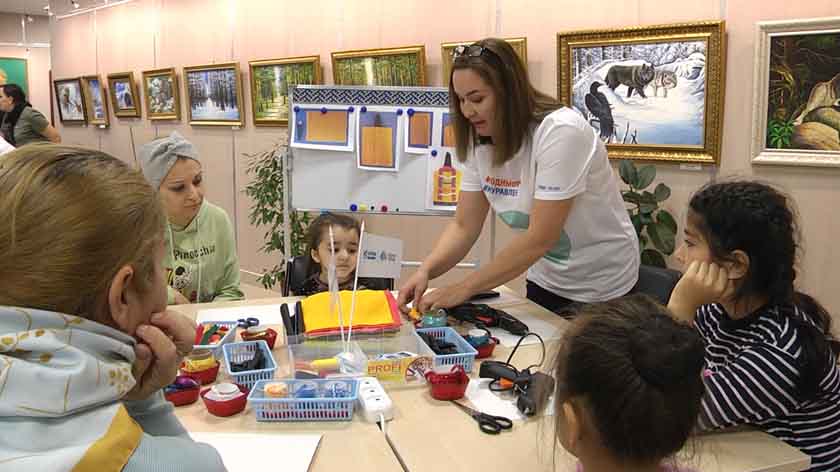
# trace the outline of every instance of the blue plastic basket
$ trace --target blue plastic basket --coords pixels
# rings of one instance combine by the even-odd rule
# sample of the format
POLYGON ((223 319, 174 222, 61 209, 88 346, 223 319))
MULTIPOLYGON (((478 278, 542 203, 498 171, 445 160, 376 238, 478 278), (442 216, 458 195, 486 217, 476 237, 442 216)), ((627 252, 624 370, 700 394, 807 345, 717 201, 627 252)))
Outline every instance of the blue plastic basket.
POLYGON ((427 354, 433 356, 433 367, 446 366, 450 366, 460 364, 467 373, 471 372, 475 357, 478 353, 457 331, 450 327, 440 327, 436 328, 417 328, 415 334, 418 338, 418 342, 428 350, 427 354), (438 355, 433 352, 417 333, 426 333, 436 339, 442 339, 447 342, 454 344, 458 350, 457 354, 438 355))
POLYGON ((259 380, 249 394, 248 399, 255 414, 257 421, 350 421, 353 417, 354 406, 358 397, 358 379, 343 378, 341 379, 323 379, 301 380, 288 379, 280 380, 259 380), (290 396, 286 398, 274 398, 265 396, 264 387, 267 383, 285 383, 290 396), (298 386, 316 384, 318 392, 316 396, 304 398, 294 398, 294 393, 298 386), (328 397, 326 386, 337 382, 347 388, 347 395, 340 397, 328 397))
POLYGON ((227 344, 235 340, 236 332, 238 325, 236 321, 205 321, 200 324, 216 324, 222 326, 227 326, 229 329, 227 333, 221 338, 219 342, 215 344, 199 345, 194 345, 194 350, 205 349, 211 350, 214 356, 218 359, 223 356, 223 345, 227 344))
POLYGON ((259 340, 255 341, 251 341, 226 344, 223 348, 225 364, 227 371, 232 378, 234 383, 251 389, 256 382, 260 380, 271 380, 277 367, 271 351, 264 340, 259 340), (261 350, 267 362, 267 367, 263 369, 236 372, 232 372, 230 367, 231 363, 238 363, 252 359, 255 354, 257 349, 261 350))

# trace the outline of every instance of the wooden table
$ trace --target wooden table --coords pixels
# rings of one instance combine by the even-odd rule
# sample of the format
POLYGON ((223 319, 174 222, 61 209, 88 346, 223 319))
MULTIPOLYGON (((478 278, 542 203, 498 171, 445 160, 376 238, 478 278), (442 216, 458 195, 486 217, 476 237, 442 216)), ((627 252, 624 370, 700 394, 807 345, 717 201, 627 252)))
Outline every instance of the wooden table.
MULTIPOLYGON (((218 418, 208 414, 201 402, 175 410, 189 431, 284 433, 318 432, 324 435, 311 470, 402 470, 396 455, 403 461, 409 471, 465 471, 488 470, 532 471, 543 470, 574 471, 576 460, 554 441, 554 415, 515 422, 513 431, 494 436, 480 432, 476 422, 448 403, 432 399, 426 387, 388 388, 395 407, 395 418, 386 425, 392 448, 375 425, 366 423, 357 415, 352 423, 257 423, 248 409, 242 414, 229 418, 218 418)), ((806 455, 771 436, 759 431, 741 431, 699 435, 685 450, 683 464, 702 472, 793 472, 806 469, 810 462, 806 455)), ((560 335, 569 323, 527 300, 505 302, 504 309, 515 316, 526 314, 537 316, 558 328, 556 335, 560 335)), ((290 300, 277 298, 251 301, 178 306, 176 310, 194 318, 197 309, 272 304, 290 300)), ((539 360, 541 353, 539 345, 521 346, 512 363, 523 367, 539 360)), ((546 369, 550 366, 560 337, 548 339, 546 369)), ((510 348, 498 346, 493 358, 505 360, 510 352, 510 348)), ((478 376, 478 362, 473 369, 473 377, 478 376)))
MULTIPOLYGON (((403 471, 386 438, 375 424, 366 423, 358 416, 351 422, 305 422, 301 423, 271 422, 257 422, 249 405, 242 413, 226 418, 216 417, 208 412, 200 400, 192 405, 175 408, 176 415, 189 432, 209 432, 278 434, 278 441, 282 441, 282 434, 322 434, 321 441, 310 468, 310 472, 360 470, 381 471, 403 471)), ((194 319, 198 310, 212 308, 242 307, 275 304, 291 300, 288 298, 267 298, 251 301, 183 305, 175 306, 171 308, 194 319)), ((278 332, 282 332, 282 327, 273 326, 278 332)))

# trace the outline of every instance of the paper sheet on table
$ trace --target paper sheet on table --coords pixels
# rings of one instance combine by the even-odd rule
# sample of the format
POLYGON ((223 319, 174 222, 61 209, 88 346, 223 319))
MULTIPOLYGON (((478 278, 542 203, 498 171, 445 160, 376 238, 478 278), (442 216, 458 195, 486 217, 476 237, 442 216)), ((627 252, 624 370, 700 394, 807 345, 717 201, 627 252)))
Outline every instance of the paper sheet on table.
MULTIPOLYGON (((512 420, 525 420, 526 416, 519 411, 516 405, 516 398, 511 391, 501 392, 494 392, 489 390, 489 383, 493 380, 489 379, 471 379, 465 392, 465 396, 473 405, 478 411, 492 415, 506 417, 512 420)), ((553 415, 554 407, 553 395, 548 401, 543 415, 553 415)))
MULTIPOLYGON (((272 304, 268 305, 260 305, 226 308, 220 308, 199 310, 196 317, 196 322, 200 323, 207 321, 237 321, 238 319, 250 317, 257 318, 262 325, 282 325, 282 318, 280 310, 280 304, 272 304)), ((290 313, 294 315, 294 304, 289 304, 290 313)))
MULTIPOLYGON (((531 314, 527 313, 523 307, 508 307, 503 310, 515 317, 527 325, 530 331, 539 335, 546 343, 550 340, 559 338, 560 334, 560 329, 550 323, 531 314)), ((521 336, 514 335, 500 328, 490 328, 492 335, 498 338, 503 346, 508 347, 514 347, 519 340, 521 336)), ((528 345, 539 344, 539 339, 533 336, 529 336, 523 340, 522 345, 528 345)))
POLYGON ((305 472, 309 470, 310 464, 321 440, 321 434, 298 434, 294 435, 280 434, 247 434, 225 433, 189 433, 195 441, 209 444, 216 448, 222 458, 228 472, 252 472, 265 469, 266 463, 266 454, 244 454, 243 451, 260 451, 282 460, 282 471, 287 472, 305 472))

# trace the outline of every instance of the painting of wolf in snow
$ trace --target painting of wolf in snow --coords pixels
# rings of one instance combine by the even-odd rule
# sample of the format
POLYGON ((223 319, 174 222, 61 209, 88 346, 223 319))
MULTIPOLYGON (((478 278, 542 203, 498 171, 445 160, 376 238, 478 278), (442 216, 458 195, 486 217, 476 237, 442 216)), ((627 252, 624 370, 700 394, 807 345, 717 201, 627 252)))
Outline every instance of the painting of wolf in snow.
POLYGON ((582 113, 607 143, 702 146, 704 137, 706 42, 702 41, 675 41, 671 42, 609 45, 572 48, 572 106, 582 113))
POLYGON ((558 96, 567 105, 580 112, 608 146, 611 157, 698 162, 716 161, 719 150, 720 118, 722 111, 723 65, 723 24, 719 22, 704 22, 695 24, 667 25, 609 30, 578 31, 558 34, 558 96))

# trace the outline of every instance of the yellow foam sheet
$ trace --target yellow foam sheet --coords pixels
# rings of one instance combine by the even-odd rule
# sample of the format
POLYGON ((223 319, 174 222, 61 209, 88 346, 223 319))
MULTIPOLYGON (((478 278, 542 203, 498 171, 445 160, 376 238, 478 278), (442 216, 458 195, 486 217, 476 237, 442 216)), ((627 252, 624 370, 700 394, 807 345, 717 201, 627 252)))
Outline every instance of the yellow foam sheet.
POLYGON ((310 110, 306 112, 306 120, 307 120, 305 141, 312 142, 343 142, 347 141, 347 128, 348 116, 346 111, 327 111, 325 114, 318 110, 310 110))
POLYGON ((430 132, 431 122, 431 113, 415 113, 409 120, 409 146, 430 146, 431 144, 430 132))
POLYGON ((455 147, 455 139, 454 128, 452 124, 450 124, 444 127, 444 133, 443 145, 446 147, 455 147))
POLYGON ((392 129, 388 127, 379 127, 373 126, 362 128, 362 142, 361 165, 372 167, 385 167, 390 168, 394 167, 393 143, 392 136, 392 129))
MULTIPOLYGON (((393 323, 394 319, 386 296, 383 291, 359 290, 356 295, 355 311, 352 324, 373 326, 393 323)), ((338 328, 339 324, 338 309, 330 313, 330 292, 322 292, 305 298, 301 302, 307 332, 338 328)), ((341 307, 345 325, 349 324, 349 319, 352 300, 352 291, 340 291, 341 307)))

